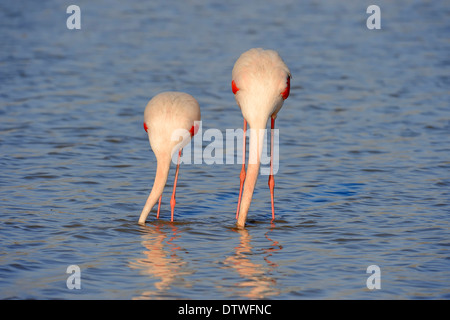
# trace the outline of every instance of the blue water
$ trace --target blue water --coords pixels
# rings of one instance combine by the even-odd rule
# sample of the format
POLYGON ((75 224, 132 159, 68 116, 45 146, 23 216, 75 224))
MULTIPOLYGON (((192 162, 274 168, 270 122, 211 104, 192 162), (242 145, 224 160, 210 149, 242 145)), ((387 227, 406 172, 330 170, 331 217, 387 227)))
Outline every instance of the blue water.
POLYGON ((450 299, 450 109, 449 100, 450 4, 444 1, 375 1, 381 8, 381 30, 369 30, 366 25, 368 2, 354 1, 95 1, 74 1, 81 9, 81 30, 67 30, 67 3, 59 1, 11 1, 0 5, 0 298, 5 299, 382 299, 450 299), (240 164, 183 164, 180 169, 174 223, 170 223, 170 197, 174 174, 173 166, 163 197, 161 218, 157 221, 152 211, 145 227, 136 224, 153 182, 156 161, 142 126, 143 111, 148 100, 160 91, 175 90, 188 92, 198 99, 202 111, 203 129, 233 129, 242 127, 242 116, 230 88, 232 66, 240 54, 252 47, 276 48, 292 72, 291 93, 278 116, 276 126, 280 129, 279 170, 275 177, 276 220, 271 224, 270 200, 266 175, 259 178, 245 230, 236 230, 234 218, 238 195, 240 164), (366 284, 370 264, 380 266, 380 289, 369 289, 366 284), (81 289, 68 289, 69 265, 80 266, 81 289))

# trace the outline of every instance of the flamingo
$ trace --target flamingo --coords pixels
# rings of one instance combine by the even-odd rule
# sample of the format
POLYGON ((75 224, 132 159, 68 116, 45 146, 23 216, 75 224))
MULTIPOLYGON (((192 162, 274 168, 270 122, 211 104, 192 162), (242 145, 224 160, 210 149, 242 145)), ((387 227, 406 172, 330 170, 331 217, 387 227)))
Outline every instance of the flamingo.
POLYGON ((150 100, 147 105, 144 112, 144 128, 148 135, 151 147, 157 159, 157 167, 153 186, 140 216, 139 220, 139 224, 144 224, 150 211, 159 199, 158 205, 157 218, 159 218, 162 194, 167 181, 171 160, 174 154, 178 151, 178 158, 172 195, 170 203, 171 207, 171 221, 173 221, 174 214, 176 186, 178 178, 178 174, 182 149, 197 132, 199 127, 197 121, 200 121, 201 117, 199 105, 196 99, 187 93, 179 92, 164 92, 157 95, 150 100))
POLYGON ((264 50, 260 48, 254 48, 243 53, 236 62, 233 68, 231 85, 236 101, 242 112, 244 119, 243 154, 243 162, 240 177, 240 188, 236 216, 238 228, 244 228, 259 170, 263 139, 259 132, 265 129, 269 118, 271 119, 271 152, 270 171, 268 183, 271 195, 272 221, 275 217, 274 204, 274 188, 275 184, 273 174, 273 146, 275 119, 285 100, 289 96, 291 74, 288 68, 277 52, 273 50, 264 50), (245 171, 246 141, 247 121, 250 126, 249 161, 247 172, 245 171))

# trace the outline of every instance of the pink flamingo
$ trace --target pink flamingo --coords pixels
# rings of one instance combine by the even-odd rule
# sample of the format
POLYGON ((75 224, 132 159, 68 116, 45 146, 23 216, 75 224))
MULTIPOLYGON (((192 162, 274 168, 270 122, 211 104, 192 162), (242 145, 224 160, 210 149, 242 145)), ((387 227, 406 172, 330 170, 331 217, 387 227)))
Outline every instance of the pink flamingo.
POLYGON ((144 128, 148 134, 151 147, 156 156, 157 162, 156 173, 153 186, 140 216, 139 220, 139 224, 144 224, 149 213, 159 198, 157 218, 159 218, 162 194, 167 181, 171 160, 174 153, 178 151, 178 158, 172 195, 170 203, 171 207, 171 221, 173 221, 174 208, 176 203, 175 196, 181 153, 182 148, 189 142, 191 137, 197 133, 198 125, 193 122, 200 121, 201 117, 199 105, 195 98, 188 94, 180 92, 165 92, 157 95, 150 100, 145 109, 144 114, 144 128))
POLYGON ((273 149, 274 132, 273 131, 276 117, 283 104, 284 100, 289 96, 291 75, 288 68, 276 51, 257 48, 243 53, 236 62, 232 71, 232 90, 235 95, 236 101, 242 112, 244 118, 243 163, 240 175, 240 190, 236 216, 238 228, 244 228, 260 166, 263 138, 259 131, 265 129, 269 116, 271 119, 271 156, 270 173, 268 183, 271 195, 272 213, 272 222, 275 218, 274 205, 273 149), (245 173, 245 154, 247 122, 250 126, 249 163, 245 173), (242 195, 243 186, 244 190, 242 195))

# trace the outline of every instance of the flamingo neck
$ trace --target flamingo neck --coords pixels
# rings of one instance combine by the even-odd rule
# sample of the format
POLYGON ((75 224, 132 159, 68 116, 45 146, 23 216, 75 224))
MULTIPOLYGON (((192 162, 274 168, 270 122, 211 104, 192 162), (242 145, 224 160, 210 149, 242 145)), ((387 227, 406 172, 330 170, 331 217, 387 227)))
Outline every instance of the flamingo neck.
POLYGON ((145 205, 142 211, 139 221, 141 224, 145 223, 147 217, 153 207, 159 199, 164 189, 168 177, 170 165, 170 161, 171 161, 170 157, 164 157, 157 159, 157 167, 153 186, 151 191, 148 197, 145 205))
POLYGON ((250 130, 249 158, 242 197, 237 225, 239 228, 243 228, 245 225, 246 219, 251 202, 258 175, 259 174, 260 162, 264 137, 264 129, 260 127, 256 129, 250 130))

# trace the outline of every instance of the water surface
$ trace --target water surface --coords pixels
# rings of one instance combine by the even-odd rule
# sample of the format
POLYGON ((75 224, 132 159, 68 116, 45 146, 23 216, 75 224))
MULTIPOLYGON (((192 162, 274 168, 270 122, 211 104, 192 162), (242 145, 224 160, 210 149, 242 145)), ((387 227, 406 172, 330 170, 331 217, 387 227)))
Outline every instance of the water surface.
POLYGON ((0 298, 11 299, 450 299, 449 227, 450 197, 449 19, 450 7, 446 2, 412 1, 377 1, 381 9, 381 30, 367 30, 367 5, 357 1, 245 1, 131 1, 78 1, 82 14, 81 30, 66 29, 66 5, 58 1, 0 3, 0 244, 0 298), (234 228, 240 164, 185 164, 180 168, 174 224, 170 222, 170 197, 174 171, 172 167, 163 200, 160 220, 151 212, 146 227, 136 224, 153 181, 156 163, 142 125, 144 107, 150 98, 161 91, 176 90, 188 92, 198 99, 202 111, 203 129, 234 129, 242 126, 242 116, 230 88, 231 70, 240 53, 253 47, 276 48, 292 71, 291 92, 275 122, 280 131, 280 162, 276 180, 276 220, 271 224, 270 199, 266 176, 259 177, 246 230, 234 228), (67 289, 67 266, 78 265, 81 270, 81 290, 67 289), (368 290, 366 268, 377 264, 381 271, 381 289, 368 290))

